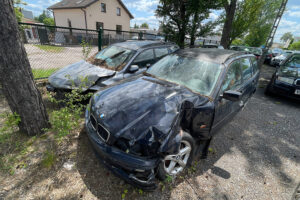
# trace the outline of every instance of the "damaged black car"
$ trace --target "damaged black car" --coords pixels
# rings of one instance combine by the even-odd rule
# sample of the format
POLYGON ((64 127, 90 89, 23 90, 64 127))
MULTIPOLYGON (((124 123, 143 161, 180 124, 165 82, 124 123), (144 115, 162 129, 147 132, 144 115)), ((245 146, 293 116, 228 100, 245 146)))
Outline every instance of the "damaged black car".
POLYGON ((128 42, 116 43, 106 48, 96 54, 85 61, 83 60, 65 67, 52 74, 48 79, 49 83, 46 87, 48 91, 59 93, 64 93, 74 89, 81 88, 82 92, 94 92, 106 86, 115 84, 121 81, 141 74, 147 70, 153 63, 165 56, 177 50, 178 46, 176 44, 154 41, 126 41, 128 42))
POLYGON ((144 189, 150 190, 155 188, 157 183, 156 177, 163 180, 168 176, 176 176, 191 164, 192 160, 197 157, 206 158, 210 142, 215 133, 225 124, 229 122, 246 104, 248 100, 256 90, 259 72, 255 56, 236 51, 217 49, 194 49, 179 50, 163 58, 146 71, 143 76, 138 79, 107 88, 96 93, 91 99, 85 114, 85 121, 87 133, 94 149, 102 162, 116 174, 128 182, 144 189))

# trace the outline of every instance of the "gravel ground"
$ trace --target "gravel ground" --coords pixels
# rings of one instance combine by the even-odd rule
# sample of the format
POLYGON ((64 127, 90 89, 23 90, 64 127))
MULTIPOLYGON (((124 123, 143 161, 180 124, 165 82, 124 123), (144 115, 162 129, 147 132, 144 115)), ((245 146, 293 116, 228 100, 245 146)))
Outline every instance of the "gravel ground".
MULTIPOLYGON (((25 44, 25 48, 32 68, 37 69, 44 68, 42 69, 60 68, 64 67, 68 65, 79 61, 83 59, 82 52, 82 47, 63 47, 64 49, 60 52, 51 52, 45 51, 31 44, 25 44)), ((98 47, 93 46, 91 51, 90 56, 95 54, 98 50, 98 47)))
POLYGON ((138 190, 111 174, 104 166, 100 164, 90 147, 87 137, 84 131, 72 139, 73 143, 68 146, 69 156, 62 157, 56 166, 48 171, 30 171, 32 167, 28 167, 27 172, 17 173, 12 177, 0 177, 0 198, 9 199, 90 199, 121 199, 121 194, 128 190, 124 199, 227 199, 257 199, 261 200, 276 199, 280 200, 284 199, 290 200, 296 187, 300 181, 300 125, 299 121, 300 109, 299 103, 280 97, 268 97, 263 94, 264 88, 274 69, 265 65, 261 74, 260 84, 257 92, 248 103, 244 110, 239 113, 232 122, 222 128, 213 140, 212 146, 213 152, 211 152, 206 160, 199 160, 195 163, 193 172, 177 178, 173 183, 162 185, 154 192, 143 192, 143 194, 138 190))

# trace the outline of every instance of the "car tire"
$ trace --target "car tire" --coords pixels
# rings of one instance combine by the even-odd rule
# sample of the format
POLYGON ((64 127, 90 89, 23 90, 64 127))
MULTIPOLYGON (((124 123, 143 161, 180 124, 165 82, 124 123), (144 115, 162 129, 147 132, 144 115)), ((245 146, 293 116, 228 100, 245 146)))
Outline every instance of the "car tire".
POLYGON ((157 176, 160 180, 164 180, 169 176, 176 176, 190 166, 193 160, 195 153, 195 148, 196 150, 194 138, 188 133, 183 131, 182 130, 183 133, 181 141, 179 153, 178 154, 170 155, 166 155, 160 163, 157 169, 157 176), (183 154, 185 149, 186 149, 186 153, 187 151, 190 147, 189 154, 183 154), (173 160, 171 162, 171 159, 175 159, 173 160), (184 156, 188 156, 188 158, 186 157, 184 156), (174 163, 175 161, 175 165, 174 167, 174 163))

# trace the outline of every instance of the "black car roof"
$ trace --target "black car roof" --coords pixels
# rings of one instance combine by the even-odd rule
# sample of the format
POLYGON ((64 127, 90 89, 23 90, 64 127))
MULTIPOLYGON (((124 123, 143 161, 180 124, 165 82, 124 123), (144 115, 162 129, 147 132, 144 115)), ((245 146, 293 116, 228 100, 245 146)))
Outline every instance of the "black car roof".
POLYGON ((135 50, 137 50, 141 48, 145 48, 149 47, 165 45, 176 45, 172 43, 168 43, 159 41, 143 40, 145 41, 128 41, 114 44, 114 45, 135 50))
POLYGON ((221 49, 207 48, 191 48, 189 49, 182 49, 176 52, 178 55, 186 57, 191 57, 203 60, 220 64, 224 63, 229 59, 235 56, 244 55, 246 55, 246 53, 232 50, 221 49))

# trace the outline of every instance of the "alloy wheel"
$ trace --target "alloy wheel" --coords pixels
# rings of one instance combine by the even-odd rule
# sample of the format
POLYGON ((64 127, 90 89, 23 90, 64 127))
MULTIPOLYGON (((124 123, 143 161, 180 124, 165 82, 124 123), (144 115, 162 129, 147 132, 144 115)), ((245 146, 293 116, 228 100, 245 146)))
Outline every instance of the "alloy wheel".
POLYGON ((164 169, 166 173, 172 176, 174 176, 183 171, 189 159, 192 148, 191 144, 188 141, 184 140, 182 142, 181 140, 180 148, 178 154, 168 155, 164 158, 164 169))

